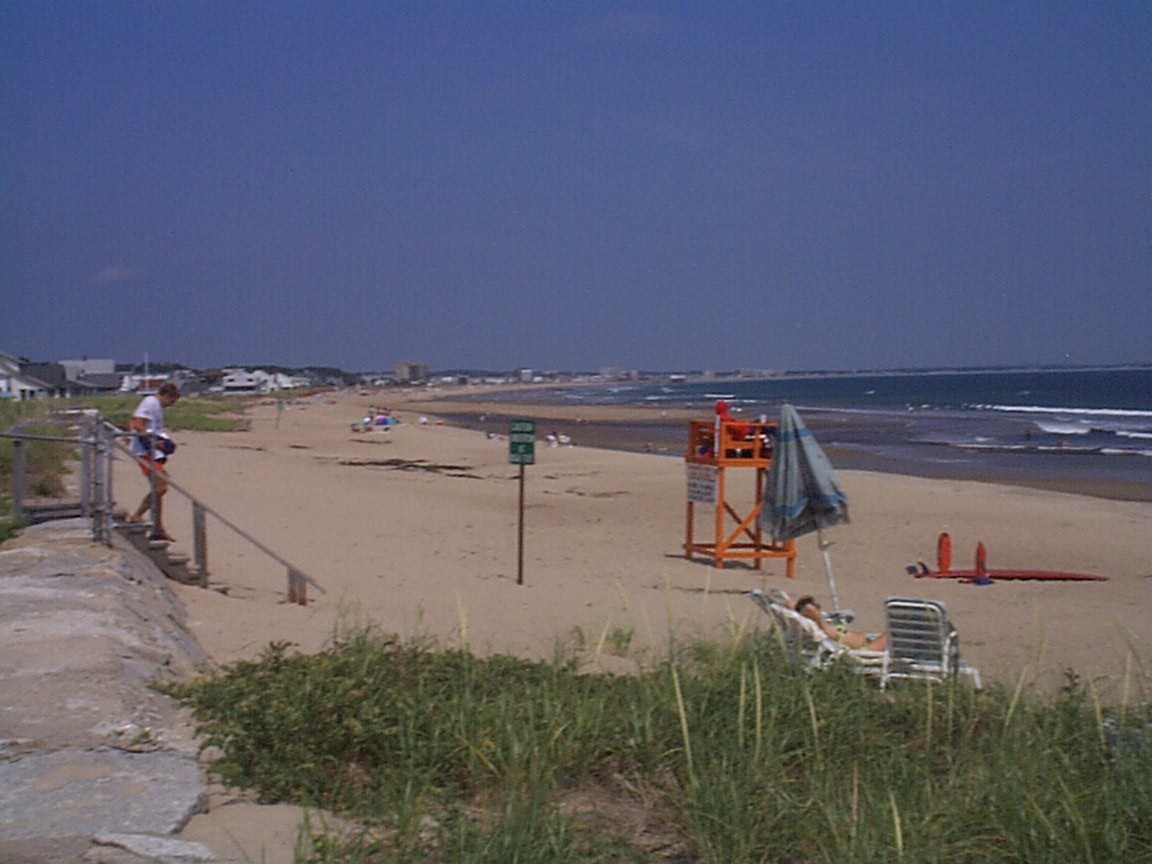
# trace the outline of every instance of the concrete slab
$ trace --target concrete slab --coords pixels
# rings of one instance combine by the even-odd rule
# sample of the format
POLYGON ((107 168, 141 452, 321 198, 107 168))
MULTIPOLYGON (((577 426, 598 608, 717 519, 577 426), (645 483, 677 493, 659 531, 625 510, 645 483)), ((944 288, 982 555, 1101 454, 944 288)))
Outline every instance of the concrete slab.
POLYGON ((205 655, 184 627, 183 608, 153 563, 127 544, 110 547, 94 543, 85 520, 66 520, 33 526, 0 549, 0 860, 34 864, 53 864, 115 854, 146 860, 164 844, 98 849, 97 837, 174 834, 205 806, 208 790, 200 768, 190 713, 149 686, 207 666, 205 655))

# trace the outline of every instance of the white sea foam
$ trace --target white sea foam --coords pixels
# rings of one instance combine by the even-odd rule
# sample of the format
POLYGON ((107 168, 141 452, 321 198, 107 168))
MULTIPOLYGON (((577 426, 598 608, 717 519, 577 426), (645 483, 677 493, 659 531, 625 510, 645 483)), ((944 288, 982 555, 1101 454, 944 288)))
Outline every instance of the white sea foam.
POLYGON ((974 404, 969 406, 974 409, 1018 413, 1070 415, 1097 417, 1107 417, 1146 418, 1152 422, 1152 411, 1135 409, 1097 408, 1076 408, 1041 406, 1029 406, 986 404, 974 404))
POLYGON ((1082 425, 1077 423, 1037 420, 1034 424, 1042 431, 1050 434, 1067 435, 1086 435, 1092 430, 1090 426, 1082 425))

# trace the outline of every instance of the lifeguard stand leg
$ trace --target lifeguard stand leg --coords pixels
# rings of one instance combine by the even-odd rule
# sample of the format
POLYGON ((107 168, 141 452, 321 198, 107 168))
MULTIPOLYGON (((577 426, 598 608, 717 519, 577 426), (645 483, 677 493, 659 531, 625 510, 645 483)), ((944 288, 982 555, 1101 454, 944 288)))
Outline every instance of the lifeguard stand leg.
POLYGON ((693 538, 694 532, 693 528, 694 524, 694 503, 690 498, 687 502, 686 527, 684 549, 686 559, 692 560, 693 554, 693 538))
POLYGON ((715 515, 715 541, 713 566, 721 570, 724 565, 724 550, 721 545, 724 536, 725 498, 725 468, 721 465, 717 471, 715 515))

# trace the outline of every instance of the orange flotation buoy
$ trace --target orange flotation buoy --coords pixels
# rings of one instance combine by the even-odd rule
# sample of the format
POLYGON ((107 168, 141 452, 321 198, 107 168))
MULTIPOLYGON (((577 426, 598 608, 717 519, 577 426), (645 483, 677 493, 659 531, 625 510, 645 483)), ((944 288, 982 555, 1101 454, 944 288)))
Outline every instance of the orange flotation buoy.
POLYGON ((947 532, 943 532, 938 536, 937 553, 937 568, 939 573, 948 573, 951 568, 952 555, 951 540, 950 536, 947 532))

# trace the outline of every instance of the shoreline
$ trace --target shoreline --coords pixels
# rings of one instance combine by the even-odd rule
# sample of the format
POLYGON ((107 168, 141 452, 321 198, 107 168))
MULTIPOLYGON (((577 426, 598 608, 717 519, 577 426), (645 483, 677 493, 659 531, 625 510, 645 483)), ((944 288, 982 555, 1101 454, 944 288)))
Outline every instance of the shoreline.
MULTIPOLYGON (((524 417, 537 420, 539 438, 553 429, 570 437, 574 445, 625 452, 645 453, 682 458, 685 449, 687 420, 703 417, 698 411, 638 406, 594 405, 571 406, 527 401, 501 401, 499 391, 482 401, 459 401, 453 396, 415 398, 404 403, 403 411, 427 414, 450 426, 498 436, 506 436, 509 418, 524 417)), ((966 480, 1004 486, 1040 489, 1115 501, 1152 502, 1152 484, 1137 481, 1059 474, 1029 466, 1024 455, 1011 461, 986 459, 984 464, 976 466, 880 455, 835 442, 821 444, 836 469, 869 471, 938 480, 966 480)), ((854 420, 814 412, 804 419, 818 440, 830 440, 836 431, 854 426, 854 420)), ((1078 459, 1073 455, 1056 458, 1078 459)))

